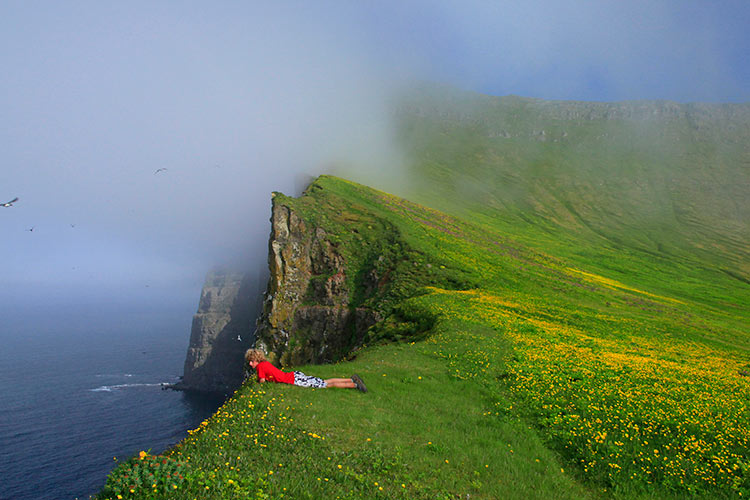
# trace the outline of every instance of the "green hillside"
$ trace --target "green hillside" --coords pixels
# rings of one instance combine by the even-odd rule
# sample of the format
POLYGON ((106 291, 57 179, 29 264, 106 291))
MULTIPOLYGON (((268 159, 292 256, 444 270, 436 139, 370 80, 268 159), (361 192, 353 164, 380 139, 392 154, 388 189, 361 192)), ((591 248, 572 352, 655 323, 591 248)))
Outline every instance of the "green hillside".
POLYGON ((750 145, 750 104, 681 104, 665 101, 638 101, 618 103, 591 103, 488 96, 431 86, 411 95, 399 108, 401 145, 410 153, 411 185, 403 194, 434 208, 483 221, 529 242, 575 258, 580 252, 587 263, 592 248, 648 252, 661 261, 680 256, 711 264, 740 280, 750 279, 750 145))
POLYGON ((370 392, 248 384, 183 442, 159 457, 143 453, 114 470, 99 498, 425 498, 738 498, 750 495, 750 288, 748 284, 747 107, 632 103, 618 104, 560 103, 514 98, 495 98, 434 89, 400 107, 401 137, 411 152, 412 182, 403 189, 420 204, 335 177, 320 176, 300 198, 275 197, 309 226, 322 228, 345 261, 352 308, 371 307, 384 318, 368 332, 367 345, 335 365, 293 367, 321 377, 362 375, 370 392), (381 278, 372 290, 372 272, 381 278))

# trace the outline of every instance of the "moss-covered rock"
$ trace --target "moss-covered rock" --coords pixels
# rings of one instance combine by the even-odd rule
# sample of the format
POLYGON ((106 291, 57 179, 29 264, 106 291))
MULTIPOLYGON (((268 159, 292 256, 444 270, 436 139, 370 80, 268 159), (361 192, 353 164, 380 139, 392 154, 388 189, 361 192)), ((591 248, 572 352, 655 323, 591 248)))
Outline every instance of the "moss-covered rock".
POLYGON ((271 233, 269 241, 269 260, 270 278, 262 313, 258 323, 257 344, 283 365, 335 362, 346 357, 365 343, 381 338, 400 338, 417 330, 396 307, 402 300, 418 293, 421 286, 438 284, 447 288, 465 287, 469 281, 452 273, 409 245, 383 205, 383 193, 334 177, 322 176, 310 185, 300 198, 291 198, 275 192, 272 200, 271 233), (356 196, 350 196, 350 190, 358 191, 356 196), (380 328, 372 328, 387 319, 380 328))

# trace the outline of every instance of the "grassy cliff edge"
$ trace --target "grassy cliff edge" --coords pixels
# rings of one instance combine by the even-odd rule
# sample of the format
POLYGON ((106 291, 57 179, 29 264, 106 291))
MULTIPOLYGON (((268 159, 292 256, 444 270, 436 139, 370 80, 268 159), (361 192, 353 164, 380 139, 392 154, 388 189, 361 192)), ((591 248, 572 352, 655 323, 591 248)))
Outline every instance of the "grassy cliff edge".
MULTIPOLYGON (((322 228, 347 263, 348 307, 376 308, 382 320, 368 331, 365 345, 352 360, 326 365, 294 367, 323 377, 361 374, 371 392, 302 389, 293 386, 245 385, 214 415, 174 448, 157 457, 144 453, 115 468, 99 498, 581 498, 589 497, 644 498, 729 498, 750 495, 750 416, 746 408, 750 393, 747 327, 750 295, 746 284, 721 272, 710 261, 697 268, 692 260, 654 260, 645 252, 625 255, 630 274, 609 270, 598 258, 587 267, 585 253, 572 259, 554 254, 554 246, 521 244, 488 216, 458 218, 336 177, 322 176, 298 199, 277 196, 276 202, 292 208, 309 226, 322 228), (671 280, 681 273, 692 279, 671 280)), ((608 256, 615 266, 617 251, 608 256)))

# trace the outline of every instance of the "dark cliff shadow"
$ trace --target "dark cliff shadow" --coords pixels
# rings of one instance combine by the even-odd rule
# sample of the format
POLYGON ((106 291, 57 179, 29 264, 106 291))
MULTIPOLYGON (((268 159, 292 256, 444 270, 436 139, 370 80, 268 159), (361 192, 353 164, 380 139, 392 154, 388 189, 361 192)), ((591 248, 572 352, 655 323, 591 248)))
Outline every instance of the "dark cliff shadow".
POLYGON ((191 342, 185 366, 185 374, 182 381, 174 385, 173 389, 195 392, 202 394, 230 394, 240 386, 244 377, 243 365, 244 361, 244 352, 255 343, 254 325, 259 312, 259 302, 256 284, 249 273, 243 276, 236 294, 228 308, 215 311, 213 302, 218 300, 209 289, 202 297, 198 312, 193 319, 191 342), (215 326, 226 321, 217 333, 215 326))
POLYGON ((182 403, 188 411, 188 421, 195 426, 215 413, 218 408, 228 399, 228 395, 223 393, 192 391, 183 391, 182 403))

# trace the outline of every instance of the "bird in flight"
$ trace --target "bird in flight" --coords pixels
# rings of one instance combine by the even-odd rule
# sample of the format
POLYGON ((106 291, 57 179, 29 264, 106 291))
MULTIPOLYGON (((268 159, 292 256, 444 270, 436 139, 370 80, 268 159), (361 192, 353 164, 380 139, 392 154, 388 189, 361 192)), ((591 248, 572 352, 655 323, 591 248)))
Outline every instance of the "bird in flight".
POLYGON ((35 228, 35 226, 33 226, 27 230, 30 232, 33 232, 35 228))
POLYGON ((155 169, 154 175, 158 174, 160 172, 169 170, 166 168, 160 168, 156 170, 155 169))
POLYGON ((13 204, 14 203, 20 199, 17 197, 7 202, 3 203, 0 204, 0 207, 11 207, 13 204))

